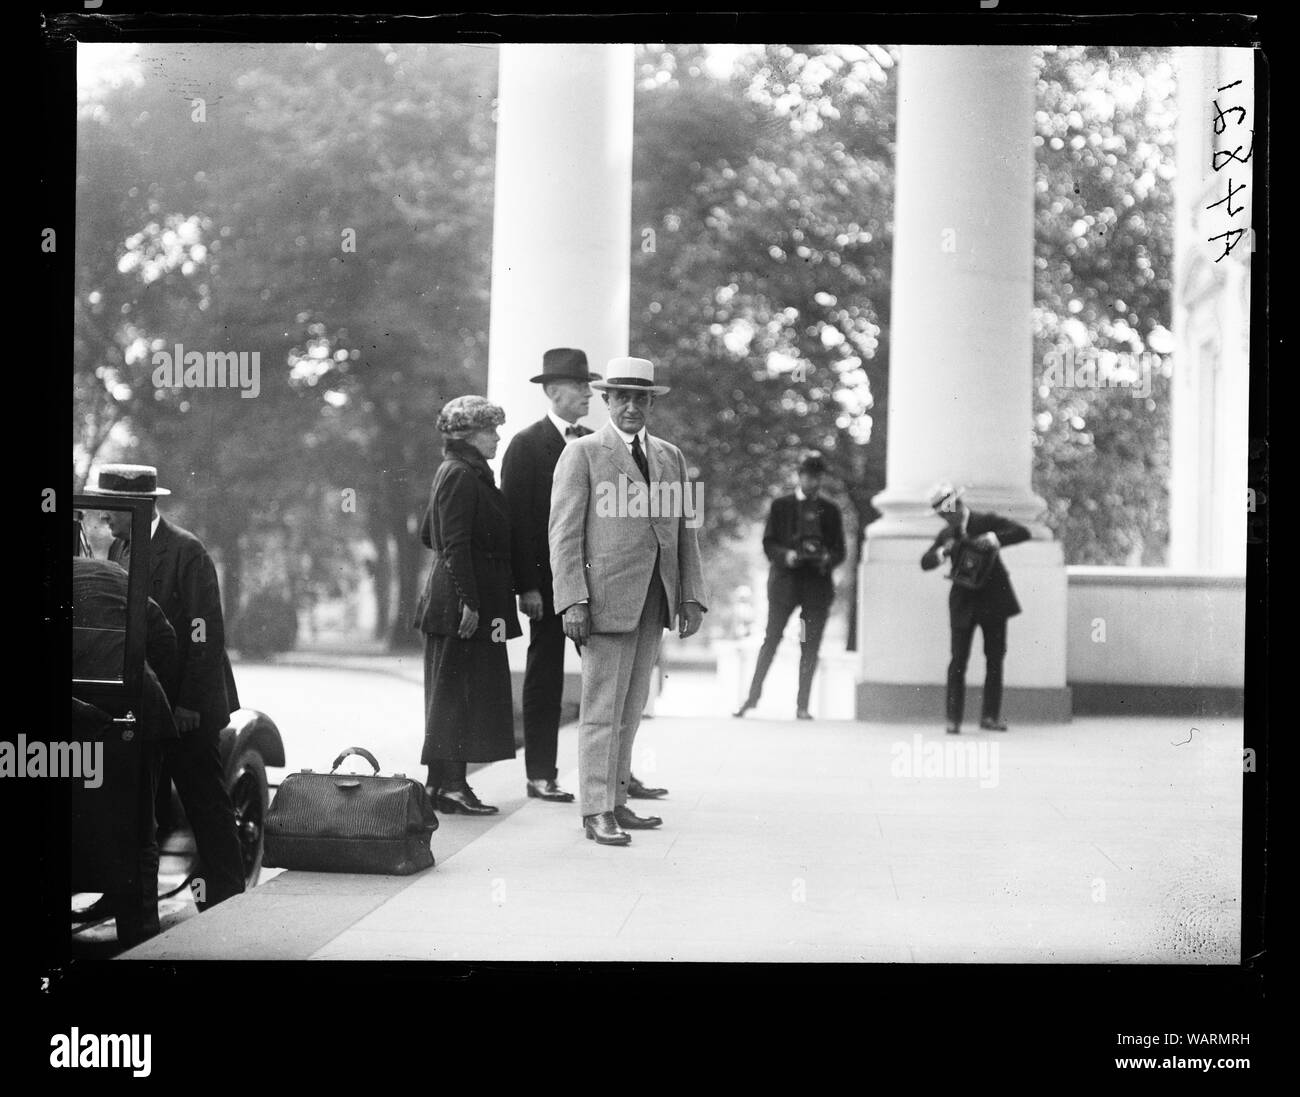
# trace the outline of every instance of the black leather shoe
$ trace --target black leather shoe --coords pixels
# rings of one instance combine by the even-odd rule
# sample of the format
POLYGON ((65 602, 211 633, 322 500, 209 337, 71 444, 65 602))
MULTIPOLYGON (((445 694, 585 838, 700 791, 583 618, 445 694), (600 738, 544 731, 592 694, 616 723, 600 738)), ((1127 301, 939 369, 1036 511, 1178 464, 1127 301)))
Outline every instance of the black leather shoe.
POLYGON ((960 727, 956 724, 949 724, 946 729, 946 733, 953 735, 960 734, 960 727))
POLYGON ((656 799, 666 795, 668 791, 666 788, 652 788, 646 786, 630 773, 629 778, 628 794, 630 798, 646 799, 656 799))
POLYGON ((639 829, 652 829, 662 825, 663 820, 659 817, 653 816, 642 817, 637 815, 625 805, 619 805, 614 808, 613 814, 615 821, 619 826, 628 830, 639 829))
POLYGON ((528 779, 526 791, 528 797, 541 799, 553 802, 573 802, 575 798, 573 794, 560 789, 554 779, 528 779))
POLYGON ((743 718, 747 712, 755 707, 754 703, 747 701, 732 715, 736 718, 743 718))
POLYGON ((632 837, 618 826, 613 812, 602 812, 582 817, 586 837, 604 845, 629 845, 632 837))
POLYGON ((981 719, 979 727, 984 730, 1003 731, 1008 731, 1008 725, 1003 721, 999 719, 990 717, 986 717, 981 719))
POLYGON ((812 715, 809 710, 805 708, 797 709, 796 715, 796 719, 803 720, 811 720, 815 718, 812 715))
POLYGON ((494 814, 499 811, 498 807, 483 804, 468 785, 459 790, 439 790, 435 802, 436 810, 441 813, 448 814, 458 813, 476 816, 494 814))

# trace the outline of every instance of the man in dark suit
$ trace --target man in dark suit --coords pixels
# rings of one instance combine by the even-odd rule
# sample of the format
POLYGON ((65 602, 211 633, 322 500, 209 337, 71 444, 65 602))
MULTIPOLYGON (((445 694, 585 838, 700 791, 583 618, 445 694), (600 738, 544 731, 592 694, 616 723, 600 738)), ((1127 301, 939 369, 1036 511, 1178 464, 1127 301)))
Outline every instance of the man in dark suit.
POLYGON ((734 715, 741 718, 759 702, 765 679, 792 611, 801 609, 801 649, 796 713, 797 719, 813 719, 808 707, 821 640, 834 594, 832 571, 846 556, 841 514, 837 506, 819 495, 826 464, 820 453, 808 452, 799 464, 799 487, 795 493, 778 497, 771 506, 763 537, 764 550, 771 563, 768 584, 768 615, 766 631, 746 701, 734 715))
POLYGON ((562 694, 565 638, 561 617, 555 612, 548 542, 551 485, 555 466, 568 443, 592 432, 577 421, 587 413, 591 394, 589 382, 600 377, 589 371, 584 351, 559 347, 544 352, 542 373, 529 380, 541 386, 551 405, 545 416, 516 435, 508 445, 502 464, 502 487, 510 512, 512 572, 520 610, 531 622, 522 700, 528 796, 555 802, 573 802, 574 795, 558 787, 556 758, 562 694))
MULTIPOLYGON (((141 785, 138 806, 137 880, 134 887, 108 893, 82 916, 115 916, 118 941, 127 948, 159 933, 158 894, 159 849, 155 829, 154 804, 164 747, 177 739, 178 732, 160 680, 174 675, 177 651, 175 633, 158 605, 150 598, 146 612, 146 654, 139 711, 141 785)), ((117 563, 78 556, 73 558, 73 676, 78 679, 113 679, 122 672, 128 612, 128 575, 117 563)), ((73 724, 87 741, 97 736, 109 713, 73 697, 73 724)))
POLYGON ((962 498, 963 490, 944 483, 931 494, 931 507, 946 523, 920 561, 924 571, 938 567, 943 559, 951 559, 953 566, 948 578, 954 582, 949 596, 951 639, 951 660, 948 668, 946 700, 948 734, 959 734, 964 711, 965 678, 975 627, 981 628, 986 661, 986 671, 980 728, 1005 732, 1007 726, 1000 716, 1008 618, 1022 612, 998 549, 1031 539, 1031 533, 1020 524, 991 512, 972 512, 962 498))
MULTIPOLYGON (((219 749, 219 734, 240 704, 224 642, 224 626, 218 580, 214 564, 198 537, 160 516, 155 502, 151 526, 151 596, 162 608, 177 635, 178 667, 170 681, 164 681, 181 739, 167 755, 160 784, 165 796, 173 780, 195 836, 200 863, 199 877, 203 882, 201 910, 244 891, 244 874, 233 807, 225 787, 219 749)), ((157 486, 157 471, 152 466, 104 465, 99 472, 98 494, 157 498, 171 493, 157 486)), ((109 558, 126 564, 130 553, 130 524, 115 516, 109 520, 115 536, 109 558)))

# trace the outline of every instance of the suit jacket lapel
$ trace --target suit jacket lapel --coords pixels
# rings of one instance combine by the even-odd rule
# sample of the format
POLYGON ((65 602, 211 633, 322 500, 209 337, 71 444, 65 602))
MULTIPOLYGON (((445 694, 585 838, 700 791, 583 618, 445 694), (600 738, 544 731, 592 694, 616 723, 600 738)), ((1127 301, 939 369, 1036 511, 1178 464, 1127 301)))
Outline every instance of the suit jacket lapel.
POLYGON ((661 441, 647 433, 647 458, 651 483, 673 478, 665 475, 668 466, 668 462, 664 454, 661 441))
POLYGON ((151 587, 157 587, 165 578, 167 573, 166 568, 170 566, 167 561, 174 547, 174 540, 170 527, 165 518, 160 517, 157 532, 151 539, 150 545, 151 565, 151 587))
POLYGON ((641 473, 631 455, 629 448, 624 442, 611 422, 606 424, 602 432, 602 444, 605 449, 611 451, 616 465, 627 474, 632 483, 644 483, 641 473))
POLYGON ((557 429, 548 417, 541 421, 544 425, 542 435, 544 455, 553 468, 560 454, 566 446, 566 439, 560 435, 557 429))

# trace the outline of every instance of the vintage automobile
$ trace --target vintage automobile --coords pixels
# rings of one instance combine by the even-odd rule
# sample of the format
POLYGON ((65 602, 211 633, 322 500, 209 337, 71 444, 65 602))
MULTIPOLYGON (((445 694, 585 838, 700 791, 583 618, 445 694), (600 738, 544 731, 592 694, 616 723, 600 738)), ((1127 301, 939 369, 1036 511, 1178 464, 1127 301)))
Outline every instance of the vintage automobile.
MULTIPOLYGON (((145 622, 150 583, 149 524, 152 501, 142 498, 78 494, 74 498, 73 556, 106 559, 112 536, 106 522, 110 511, 129 513, 133 545, 142 546, 130 554, 127 571, 127 613, 123 635, 108 638, 114 654, 109 672, 73 680, 74 724, 79 712, 97 711, 105 747, 105 781, 103 794, 75 791, 72 801, 72 893, 105 892, 120 885, 134 873, 134 853, 140 837, 137 825, 139 724, 145 673, 145 622)), ((263 828, 269 800, 266 767, 285 765, 283 741, 272 719, 259 711, 241 707, 220 734, 219 745, 226 787, 232 799, 247 887, 257 884, 263 860, 263 828)), ((170 816, 166 833, 160 832, 160 894, 172 894, 188 883, 196 868, 195 847, 179 798, 171 782, 159 802, 159 816, 170 816)), ((83 925, 112 916, 99 907, 73 909, 73 922, 83 925)), ((74 648, 78 621, 74 604, 74 648)))

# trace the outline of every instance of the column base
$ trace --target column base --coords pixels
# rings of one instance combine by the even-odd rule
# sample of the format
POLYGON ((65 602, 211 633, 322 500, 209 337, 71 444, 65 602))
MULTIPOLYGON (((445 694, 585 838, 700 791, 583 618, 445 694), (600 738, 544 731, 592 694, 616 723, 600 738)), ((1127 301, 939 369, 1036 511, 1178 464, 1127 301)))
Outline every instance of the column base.
MULTIPOLYGON (((858 720, 872 722, 923 722, 939 726, 945 723, 946 686, 930 684, 911 684, 863 681, 856 687, 856 715, 858 720)), ((1068 723, 1072 714, 1072 690, 1068 687, 1003 687, 1002 717, 1013 726, 1017 723, 1068 723)), ((977 728, 983 699, 983 687, 967 685, 965 700, 966 716, 963 728, 977 728)))

